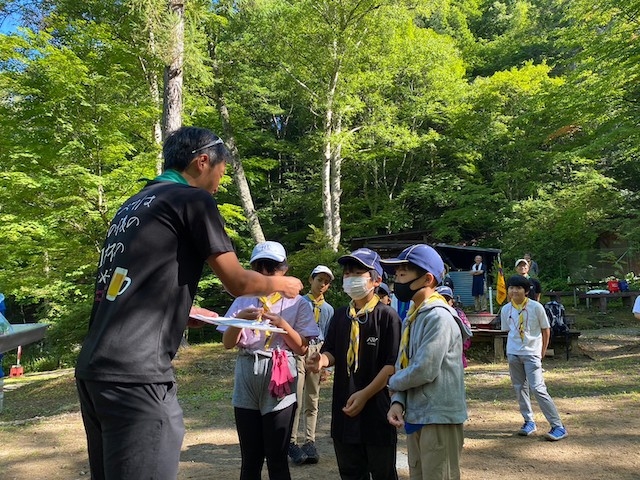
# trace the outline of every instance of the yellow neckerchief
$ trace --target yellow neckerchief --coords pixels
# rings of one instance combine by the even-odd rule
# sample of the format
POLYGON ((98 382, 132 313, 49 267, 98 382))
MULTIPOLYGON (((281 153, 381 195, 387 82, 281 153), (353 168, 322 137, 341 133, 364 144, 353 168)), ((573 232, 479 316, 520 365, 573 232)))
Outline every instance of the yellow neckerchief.
POLYGON ((399 350, 400 362, 400 369, 406 368, 409 360, 408 349, 410 337, 410 330, 413 322, 417 316, 419 310, 422 305, 431 303, 437 300, 441 300, 448 305, 447 301, 442 295, 437 292, 433 292, 421 305, 412 304, 405 318, 404 327, 401 338, 399 350))
POLYGON ((526 310, 526 306, 528 302, 529 298, 525 296, 525 299, 522 304, 518 305, 513 300, 511 301, 512 309, 516 308, 518 315, 518 329, 519 335, 522 341, 524 341, 525 334, 525 330, 524 311, 526 310))
POLYGON ((359 363, 358 359, 359 353, 359 348, 360 334, 358 317, 365 316, 369 313, 372 312, 380 300, 377 295, 373 295, 372 299, 367 302, 361 309, 356 312, 354 301, 352 300, 349 305, 348 315, 351 320, 350 342, 346 357, 347 363, 347 372, 350 376, 352 366, 354 366, 354 373, 358 370, 359 363))
POLYGON ((310 291, 307 295, 313 305, 313 308, 314 318, 317 325, 319 322, 321 310, 320 308, 325 302, 324 297, 321 293, 316 299, 310 291))
MULTIPOLYGON (((272 306, 282 299, 281 293, 277 292, 267 296, 259 297, 259 301, 262 303, 262 307, 266 312, 270 312, 272 306)), ((271 336, 271 332, 267 331, 265 333, 266 342, 265 343, 265 350, 268 349, 273 339, 271 336)), ((261 333, 256 330, 254 334, 258 335, 261 333)))

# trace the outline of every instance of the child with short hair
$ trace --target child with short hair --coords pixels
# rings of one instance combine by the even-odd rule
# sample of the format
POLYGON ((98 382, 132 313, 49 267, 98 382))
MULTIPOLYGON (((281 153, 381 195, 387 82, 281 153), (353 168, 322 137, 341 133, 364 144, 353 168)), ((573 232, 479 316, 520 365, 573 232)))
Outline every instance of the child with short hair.
POLYGON ((315 321, 320 329, 320 336, 309 340, 309 346, 306 356, 295 355, 298 375, 297 380, 297 399, 298 407, 294 417, 291 440, 289 447, 289 456, 295 465, 319 463, 319 456, 315 443, 315 436, 317 421, 320 390, 321 373, 309 370, 306 366, 306 358, 314 353, 319 352, 327 334, 329 325, 334 313, 333 307, 325 301, 324 295, 328 290, 334 278, 332 271, 326 265, 317 265, 312 271, 309 278, 310 292, 302 298, 312 304, 315 321), (301 412, 304 412, 305 434, 305 443, 301 446, 297 444, 297 435, 301 412))
POLYGON ((376 288, 376 293, 380 299, 381 302, 386 305, 392 305, 391 291, 389 287, 386 283, 381 283, 377 289, 376 288))
POLYGON ((374 480, 397 480, 396 455, 397 435, 395 429, 385 421, 391 398, 386 387, 389 376, 393 374, 400 337, 401 321, 397 313, 390 307, 381 303, 374 289, 380 285, 383 272, 378 254, 367 248, 362 248, 339 258, 338 262, 343 266, 343 289, 352 299, 348 306, 337 309, 331 322, 321 353, 314 354, 307 359, 307 366, 314 371, 319 371, 321 367, 335 366, 333 390, 331 432, 340 475, 343 480, 370 478, 374 480))
POLYGON ((565 438, 568 434, 560 418, 556 407, 548 392, 543 378, 542 359, 545 355, 550 336, 550 326, 543 305, 527 296, 531 286, 530 279, 520 275, 512 275, 507 282, 509 303, 502 307, 500 314, 502 330, 509 330, 507 338, 507 356, 511 381, 514 388, 524 422, 518 433, 522 436, 528 436, 534 433, 536 429, 530 398, 530 390, 533 390, 540 409, 551 426, 551 430, 545 435, 549 441, 557 441, 565 438))
POLYGON ((407 438, 408 460, 411 478, 452 480, 460 478, 460 457, 463 445, 463 423, 467 418, 463 365, 461 361, 464 340, 472 334, 461 321, 457 313, 436 290, 444 275, 444 263, 436 251, 428 245, 418 244, 404 249, 397 258, 382 261, 385 271, 395 274, 394 293, 400 301, 412 301, 412 306, 404 321, 401 343, 395 372, 389 380, 389 389, 393 392, 392 403, 387 416, 390 424, 398 428, 405 427, 407 438))

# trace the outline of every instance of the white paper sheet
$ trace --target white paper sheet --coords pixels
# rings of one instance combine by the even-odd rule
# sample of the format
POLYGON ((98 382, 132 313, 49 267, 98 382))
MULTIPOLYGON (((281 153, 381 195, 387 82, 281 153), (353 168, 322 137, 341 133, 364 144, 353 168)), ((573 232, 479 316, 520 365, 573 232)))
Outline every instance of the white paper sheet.
POLYGON ((252 320, 241 319, 230 317, 211 317, 198 314, 192 314, 191 317, 209 324, 217 325, 230 326, 240 328, 250 328, 254 330, 263 330, 278 333, 288 333, 284 329, 274 326, 266 322, 260 322, 252 320))

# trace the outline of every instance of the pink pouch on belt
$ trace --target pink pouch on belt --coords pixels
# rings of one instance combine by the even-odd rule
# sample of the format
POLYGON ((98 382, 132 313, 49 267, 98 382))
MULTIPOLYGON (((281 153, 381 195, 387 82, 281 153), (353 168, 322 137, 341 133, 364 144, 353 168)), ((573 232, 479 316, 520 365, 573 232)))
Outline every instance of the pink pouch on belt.
POLYGON ((291 393, 290 383, 294 380, 289 368, 287 355, 285 351, 278 348, 272 351, 272 374, 269 386, 269 392, 273 397, 280 398, 291 393))

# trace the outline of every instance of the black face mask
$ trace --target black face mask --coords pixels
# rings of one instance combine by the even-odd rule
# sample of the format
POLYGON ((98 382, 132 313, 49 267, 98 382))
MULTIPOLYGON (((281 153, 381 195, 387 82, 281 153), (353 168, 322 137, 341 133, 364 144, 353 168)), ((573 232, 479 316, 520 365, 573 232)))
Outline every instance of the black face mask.
POLYGON ((410 285, 417 280, 417 278, 404 283, 394 283, 394 293, 399 301, 403 302, 407 302, 411 301, 416 292, 424 288, 424 285, 417 289, 411 289, 410 285))

